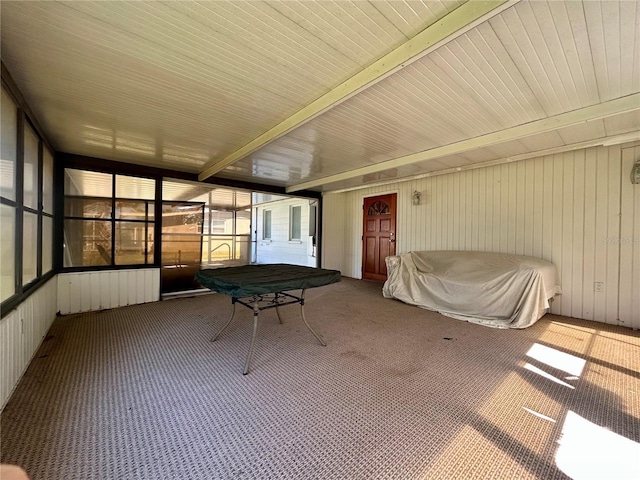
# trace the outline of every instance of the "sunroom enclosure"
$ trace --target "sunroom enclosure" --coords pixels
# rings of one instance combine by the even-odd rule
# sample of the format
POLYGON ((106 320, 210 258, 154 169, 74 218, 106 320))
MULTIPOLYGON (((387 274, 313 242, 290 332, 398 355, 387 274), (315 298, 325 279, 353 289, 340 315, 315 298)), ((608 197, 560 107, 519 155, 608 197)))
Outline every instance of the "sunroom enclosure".
POLYGON ((161 266, 161 295, 201 289, 193 278, 199 268, 216 268, 255 263, 294 263, 316 267, 315 240, 317 200, 266 194, 171 178, 157 179, 72 168, 64 168, 63 268, 70 271, 130 267, 161 266), (156 201, 157 182, 161 184, 161 202, 156 201), (270 223, 263 224, 266 217, 270 223))

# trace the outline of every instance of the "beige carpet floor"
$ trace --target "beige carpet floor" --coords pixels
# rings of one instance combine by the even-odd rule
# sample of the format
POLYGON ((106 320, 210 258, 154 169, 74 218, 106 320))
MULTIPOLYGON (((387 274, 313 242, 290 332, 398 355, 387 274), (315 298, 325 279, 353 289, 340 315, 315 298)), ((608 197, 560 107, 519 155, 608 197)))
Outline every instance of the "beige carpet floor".
POLYGON ((323 348, 303 325, 297 305, 281 308, 284 324, 279 325, 274 309, 262 312, 250 375, 241 375, 252 327, 251 310, 239 306, 239 315, 216 343, 208 341, 223 324, 233 310, 228 296, 209 295, 58 318, 1 416, 1 460, 23 466, 32 479, 498 479, 614 478, 634 475, 640 452, 640 334, 629 329, 551 315, 525 330, 498 330, 466 323, 382 297, 378 283, 344 279, 342 283, 309 290, 305 310, 309 321, 329 344, 323 348))

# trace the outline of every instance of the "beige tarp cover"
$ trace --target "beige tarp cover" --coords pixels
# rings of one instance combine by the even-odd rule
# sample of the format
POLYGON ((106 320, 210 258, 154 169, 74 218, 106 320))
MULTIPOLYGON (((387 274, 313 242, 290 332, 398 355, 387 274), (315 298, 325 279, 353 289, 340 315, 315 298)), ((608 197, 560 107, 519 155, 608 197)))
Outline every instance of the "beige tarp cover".
POLYGON ((549 307, 549 300, 561 292, 557 270, 552 263, 533 257, 486 252, 448 251, 421 251, 386 257, 388 278, 383 287, 383 297, 393 298, 458 319, 497 328, 527 328, 544 315, 549 307))

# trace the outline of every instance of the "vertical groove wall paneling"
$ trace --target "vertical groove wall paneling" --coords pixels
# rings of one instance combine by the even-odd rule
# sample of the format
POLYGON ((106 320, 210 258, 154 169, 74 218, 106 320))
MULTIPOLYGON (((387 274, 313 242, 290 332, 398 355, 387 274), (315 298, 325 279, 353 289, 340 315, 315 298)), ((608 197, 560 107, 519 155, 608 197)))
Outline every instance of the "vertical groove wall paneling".
POLYGON ((67 314, 106 309, 129 305, 159 301, 160 268, 145 268, 143 269, 101 271, 74 273, 64 273, 58 275, 58 311, 62 314, 67 314))
POLYGON ((582 277, 582 285, 583 285, 581 302, 583 310, 582 317, 593 321, 595 313, 594 309, 595 305, 594 292, 593 288, 589 283, 595 278, 596 252, 596 225, 595 218, 597 195, 596 186, 597 170, 596 165, 597 149, 585 150, 584 189, 585 194, 584 201, 583 246, 582 277), (585 259, 593 259, 593 261, 588 261, 585 259))
POLYGON ((573 174, 575 166, 574 161, 574 152, 569 152, 560 159, 554 158, 554 162, 562 165, 562 181, 557 183, 562 192, 562 201, 558 206, 560 218, 559 222, 561 225, 558 237, 562 251, 561 256, 560 271, 563 272, 562 279, 563 294, 562 299, 562 307, 559 313, 566 316, 572 316, 572 296, 574 280, 571 275, 572 271, 572 264, 575 245, 574 241, 573 218, 582 212, 574 211, 573 198, 573 174))
POLYGON ((573 223, 572 227, 573 233, 573 255, 571 265, 571 277, 573 280, 571 294, 572 303, 573 307, 572 311, 581 312, 580 315, 584 317, 584 308, 582 294, 582 290, 589 287, 584 285, 584 277, 583 273, 585 253, 584 248, 584 229, 585 207, 585 175, 586 171, 585 162, 585 150, 579 150, 574 152, 573 187, 573 223))
POLYGON ((617 242, 608 240, 620 238, 620 217, 621 207, 620 203, 621 199, 620 195, 621 187, 621 149, 618 145, 609 149, 609 167, 608 186, 607 190, 609 199, 608 206, 608 224, 606 236, 607 238, 607 270, 605 288, 604 292, 606 297, 606 313, 607 323, 618 323, 619 282, 620 262, 620 248, 617 242))
POLYGON ((639 156, 638 149, 615 146, 584 149, 483 168, 383 185, 340 193, 325 193, 325 212, 324 265, 340 269, 345 276, 361 278, 362 198, 392 192, 398 192, 398 253, 420 250, 476 250, 531 255, 551 261, 558 268, 563 292, 552 304, 552 313, 609 323, 640 327, 637 317, 640 286, 640 226, 638 200, 640 187, 631 184, 629 178, 631 166, 639 156), (423 203, 417 206, 411 204, 412 192, 421 191, 423 203), (596 282, 602 283, 602 291, 595 291, 596 282))
POLYGON ((53 277, 4 318, 0 320, 0 411, 3 409, 12 392, 44 338, 56 315, 57 301, 57 280, 53 277))
POLYGON ((621 324, 640 330, 640 184, 632 184, 630 178, 631 169, 636 161, 640 161, 640 146, 622 149, 621 198, 621 224, 620 235, 616 242, 619 246, 620 256, 619 309, 619 319, 621 324))

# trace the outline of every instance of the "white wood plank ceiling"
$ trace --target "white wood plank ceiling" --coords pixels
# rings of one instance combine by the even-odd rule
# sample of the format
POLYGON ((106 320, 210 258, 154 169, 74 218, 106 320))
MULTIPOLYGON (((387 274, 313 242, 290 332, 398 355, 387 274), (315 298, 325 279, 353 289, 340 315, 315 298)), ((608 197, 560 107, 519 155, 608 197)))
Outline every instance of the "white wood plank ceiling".
POLYGON ((640 3, 636 1, 495 1, 369 1, 337 2, 321 0, 313 2, 230 1, 202 2, 1 2, 1 57, 57 151, 199 173, 202 179, 210 175, 286 187, 290 193, 304 188, 326 191, 493 162, 602 142, 613 143, 640 137, 640 3))

